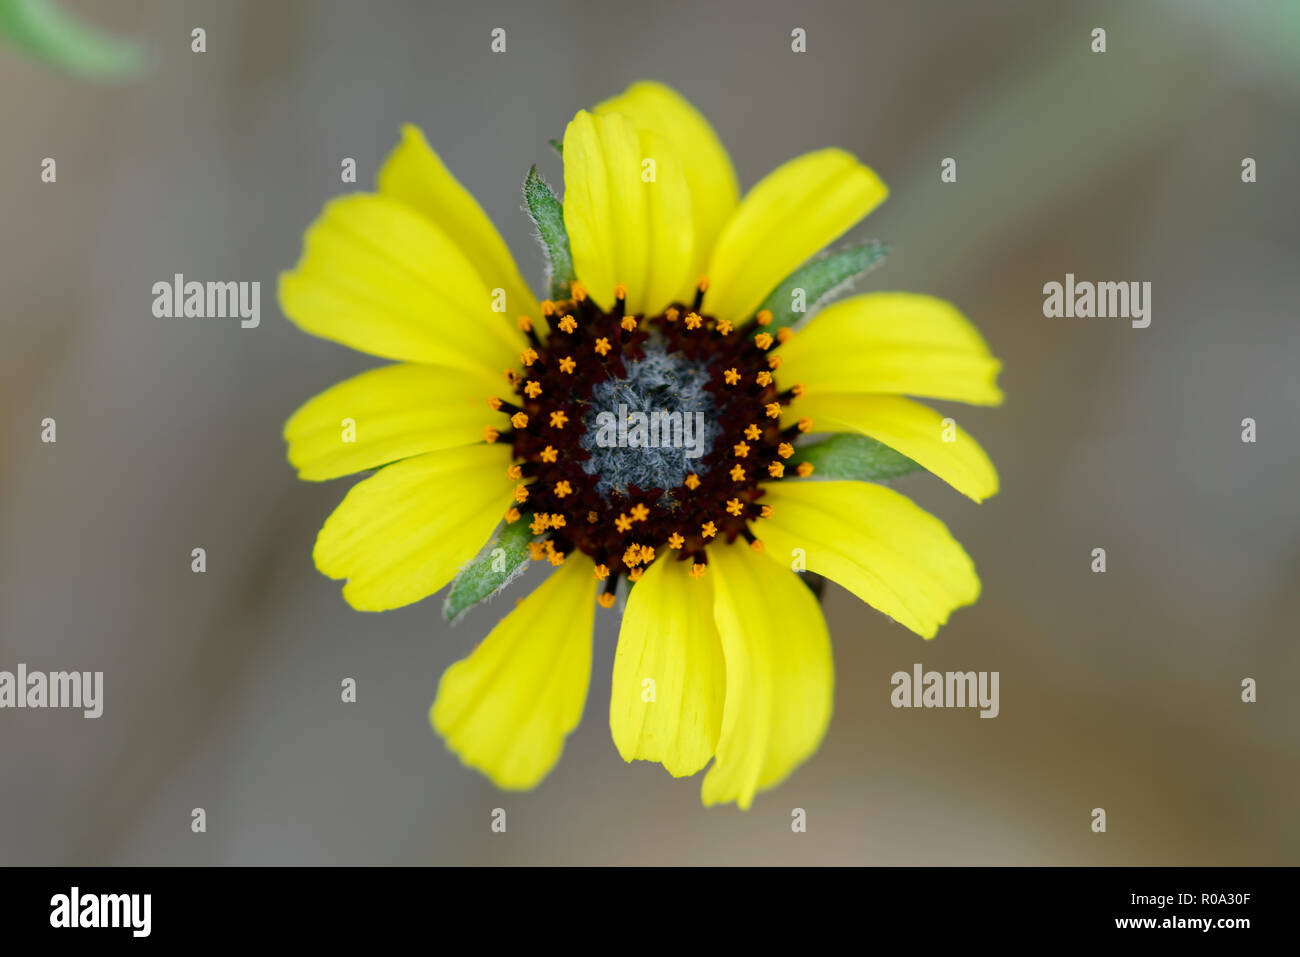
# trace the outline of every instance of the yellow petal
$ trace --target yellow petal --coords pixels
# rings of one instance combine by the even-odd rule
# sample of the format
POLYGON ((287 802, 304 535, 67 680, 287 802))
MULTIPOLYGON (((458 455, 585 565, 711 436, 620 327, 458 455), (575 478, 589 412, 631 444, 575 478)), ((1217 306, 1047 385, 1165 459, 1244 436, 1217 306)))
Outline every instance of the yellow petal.
POLYGON ((732 321, 749 318, 772 289, 802 263, 844 233, 885 199, 889 191, 874 172, 845 151, 832 148, 805 154, 778 167, 747 193, 722 233, 707 271, 711 283, 706 303, 711 314, 732 321))
POLYGON ((689 287, 692 236, 689 192, 680 160, 663 138, 636 129, 622 114, 593 115, 581 110, 566 128, 563 153, 565 183, 564 216, 577 276, 596 302, 607 307, 613 302, 615 284, 623 283, 628 289, 628 312, 658 311, 689 287))
POLYGON ((981 588, 971 560, 943 523, 892 489, 869 483, 845 481, 777 482, 766 487, 765 503, 773 505, 773 515, 754 528, 773 560, 788 561, 800 549, 808 570, 832 579, 864 601, 925 638, 932 638, 954 609, 975 602, 981 588))
POLYGON ((855 296, 827 307, 780 348, 783 376, 814 391, 858 393, 906 394, 986 405, 998 405, 1004 398, 995 381, 1002 364, 993 357, 977 329, 951 304, 930 296, 889 291, 855 296))
POLYGON ((380 193, 406 204, 427 217, 456 243, 489 289, 501 288, 506 291, 506 313, 512 319, 521 313, 537 317, 538 303, 530 291, 500 234, 474 197, 460 184, 429 145, 422 131, 412 124, 402 126, 402 140, 388 156, 377 177, 377 187, 380 193))
POLYGON ((313 556, 319 571, 331 578, 349 580, 342 590, 344 598, 357 610, 378 611, 404 606, 434 593, 450 581, 460 566, 476 555, 506 511, 514 482, 505 476, 511 451, 505 443, 472 445, 426 453, 388 466, 353 487, 323 525, 316 542, 313 556))
POLYGON ((487 425, 505 425, 501 413, 489 409, 486 399, 501 392, 501 378, 483 373, 442 367, 400 364, 371 370, 337 384, 307 402, 295 412, 283 428, 290 462, 303 480, 319 481, 385 465, 417 454, 480 442, 487 425))
POLYGON ((790 570, 740 544, 710 548, 708 574, 715 587, 714 614, 725 658, 726 692, 723 720, 714 763, 703 780, 702 795, 705 806, 735 800, 742 809, 749 807, 756 791, 776 785, 817 749, 830 720, 833 692, 833 667, 828 631, 814 595, 790 570))
POLYGON ((995 467, 981 446, 952 419, 918 402, 897 396, 857 394, 826 394, 811 392, 796 400, 788 409, 786 418, 791 421, 805 416, 812 419, 814 431, 857 432, 877 440, 904 454, 964 494, 979 502, 999 491, 999 480, 995 467))
POLYGON ((694 281, 706 268, 709 254, 723 227, 737 205, 738 187, 736 175, 727 152, 708 121, 683 97, 670 87, 658 82, 642 81, 631 85, 622 93, 596 106, 592 111, 597 114, 615 112, 623 114, 639 129, 650 130, 665 138, 682 162, 690 195, 694 232, 693 254, 688 281, 694 281))
POLYGON ((643 162, 653 161, 654 182, 642 184, 647 193, 646 211, 647 215, 647 257, 643 296, 638 299, 629 294, 628 311, 640 313, 658 313, 671 302, 691 299, 700 274, 693 258, 692 198, 678 154, 665 139, 652 132, 641 130, 638 134, 643 162))
POLYGON ((280 276, 280 303, 287 317, 309 332, 382 357, 482 370, 495 374, 516 364, 525 341, 517 328, 492 310, 491 293, 450 238, 422 215, 391 199, 371 194, 353 194, 330 201, 305 235, 303 254, 294 270, 280 276))
POLYGON ((502 620, 469 656, 452 665, 443 675, 430 714, 431 724, 466 765, 480 770, 500 788, 515 790, 531 789, 553 768, 561 753, 566 735, 576 727, 582 715, 590 676, 593 620, 597 584, 590 561, 570 559, 502 620))
POLYGON ((613 669, 610 722, 613 740, 625 761, 644 760, 661 762, 673 776, 691 775, 701 769, 713 755, 721 726, 725 686, 725 665, 712 611, 712 579, 690 579, 690 564, 671 555, 658 559, 631 589, 621 627, 613 669))

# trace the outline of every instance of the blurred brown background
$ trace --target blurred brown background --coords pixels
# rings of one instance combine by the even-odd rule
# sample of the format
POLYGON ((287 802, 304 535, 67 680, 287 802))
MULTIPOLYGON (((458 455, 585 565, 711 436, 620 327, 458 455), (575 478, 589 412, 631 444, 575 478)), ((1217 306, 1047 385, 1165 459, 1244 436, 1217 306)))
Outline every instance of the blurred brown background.
POLYGON ((149 47, 152 67, 134 83, 94 85, 0 52, 0 281, 0 668, 104 670, 105 714, 95 722, 69 712, 0 711, 0 863, 664 863, 1297 864, 1297 629, 1300 574, 1296 158, 1300 145, 1300 5, 1283 2, 946 3, 192 3, 65 3, 66 8, 149 47), (453 631, 440 620, 441 597, 379 617, 353 612, 310 562, 313 535, 350 483, 300 484, 285 461, 279 429, 299 402, 376 361, 297 332, 277 311, 274 277, 296 260, 303 229, 340 185, 340 159, 355 156, 364 189, 405 121, 416 122, 496 221, 529 276, 541 277, 518 189, 532 162, 557 183, 560 165, 547 143, 575 112, 646 76, 671 82, 705 111, 732 152, 744 187, 789 156, 834 143, 862 155, 893 188, 890 200, 852 235, 890 240, 893 256, 859 288, 928 291, 959 303, 1005 361, 1003 409, 953 409, 999 463, 1003 492, 979 507, 925 475, 899 486, 944 519, 978 562, 985 594, 927 645, 835 588, 825 601, 837 657, 837 711, 821 752, 747 813, 700 807, 698 779, 674 782, 659 766, 623 764, 609 739, 606 708, 616 620, 601 614, 587 712, 556 770, 534 794, 502 794, 447 753, 425 718, 441 670, 472 648, 510 601, 479 609, 453 631), (912 666, 1001 672, 1001 715, 891 709, 889 675, 912 666), (261 280, 262 324, 153 318, 151 285, 178 272, 200 280, 261 280), (1043 318, 1041 286, 1069 271, 1081 279, 1151 281, 1153 324, 1043 318), (505 27, 509 52, 492 56, 488 33, 505 27), (39 182, 44 156, 58 159, 58 184, 39 182), (58 419, 57 445, 39 442, 43 417, 58 419), (339 703, 339 682, 357 678, 358 703, 339 703), (940 184, 939 162, 957 158, 958 183, 940 184), (1090 550, 1106 547, 1109 572, 1090 573, 1090 550), (508 834, 489 832, 492 808, 508 810, 508 834), (1244 676, 1259 681, 1259 703, 1240 703, 1244 676), (190 573, 192 547, 207 548, 208 573, 190 573), (791 808, 808 810, 808 833, 790 833, 791 808), (1258 184, 1240 182, 1242 157, 1258 160, 1258 184), (192 807, 207 809, 208 833, 190 833, 192 807), (793 27, 807 29, 808 53, 789 52, 793 27), (1107 809, 1108 833, 1091 833, 1089 811, 1107 809), (1239 441, 1245 416, 1258 420, 1258 444, 1239 441), (207 53, 190 53, 192 27, 207 29, 207 53), (1108 30, 1108 53, 1089 52, 1095 26, 1108 30))

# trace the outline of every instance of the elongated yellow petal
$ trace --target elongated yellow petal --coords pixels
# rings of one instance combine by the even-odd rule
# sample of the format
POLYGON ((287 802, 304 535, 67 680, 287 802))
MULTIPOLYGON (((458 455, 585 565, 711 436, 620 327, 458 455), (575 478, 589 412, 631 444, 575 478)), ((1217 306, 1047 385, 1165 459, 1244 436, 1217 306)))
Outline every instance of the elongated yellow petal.
POLYGON ((725 688, 725 670, 720 642, 713 618, 713 590, 710 578, 690 579, 690 563, 679 561, 671 554, 656 560, 630 591, 614 660, 610 712, 612 738, 625 762, 638 759, 661 762, 673 776, 691 775, 703 768, 713 756, 721 726, 725 688))
POLYGON ((964 494, 979 502, 999 491, 999 479, 994 465, 977 441, 953 420, 918 402, 896 396, 810 392, 788 407, 787 422, 806 416, 812 418, 816 431, 856 432, 870 436, 912 459, 964 494))
POLYGON ((402 126, 402 140, 388 156, 377 177, 378 191, 415 209, 428 218, 454 241, 474 267, 488 289, 502 288, 506 293, 506 313, 511 319, 520 314, 537 315, 538 303, 529 289, 500 234, 474 197, 456 179, 429 145, 422 131, 412 124, 402 126))
POLYGON ((826 576, 924 638, 932 638, 954 609, 974 603, 981 587, 970 558, 943 523, 891 488, 863 482, 777 482, 768 487, 764 502, 773 505, 773 515, 754 529, 766 546, 766 554, 779 561, 790 561, 792 555, 802 554, 808 570, 826 576))
POLYGON ((706 268, 709 255, 726 222, 736 207, 739 194, 737 180, 729 155, 709 123, 691 103, 670 87, 654 81, 641 81, 631 85, 622 93, 596 106, 592 111, 597 114, 620 112, 640 129, 649 130, 665 138, 682 162, 690 195, 694 233, 693 251, 688 282, 698 277, 706 268))
POLYGON ((844 233, 885 199, 889 191, 875 173, 846 151, 832 148, 809 153, 784 163, 748 191, 722 233, 707 270, 711 283, 707 303, 710 314, 733 321, 750 317, 770 291, 802 263, 844 233))
POLYGON ((477 554, 505 512, 514 482, 506 477, 510 448, 503 443, 464 446, 427 453, 390 465, 354 486, 323 526, 315 543, 314 558, 319 571, 331 578, 348 580, 342 595, 356 610, 379 611, 404 606, 434 593, 450 581, 460 566, 477 554))
POLYGON ((640 182, 640 140, 634 127, 620 116, 595 117, 581 110, 567 126, 563 142, 565 193, 562 207, 577 276, 597 302, 607 306, 613 301, 614 286, 620 282, 626 285, 630 294, 643 295, 646 259, 647 218, 645 209, 646 193, 640 182))
POLYGON ((484 373, 443 367, 397 364, 368 371, 335 385, 307 402, 290 417, 284 428, 289 460, 303 480, 320 481, 380 466, 421 453, 481 442, 485 426, 504 426, 503 416, 487 407, 487 399, 502 391, 500 378, 484 373))
POLYGON ((815 597, 796 575, 764 555, 755 554, 742 544, 709 548, 709 575, 715 582, 714 614, 723 649, 726 671, 726 700, 715 762, 703 780, 702 797, 705 805, 735 801, 743 809, 749 807, 756 791, 776 785, 817 749, 829 723, 833 694, 833 666, 828 631, 815 597))
POLYGON ((783 377, 805 384, 811 391, 901 394, 962 401, 982 405, 998 405, 1004 397, 995 380, 1002 364, 993 357, 977 329, 950 303, 930 296, 897 292, 858 295, 828 306, 780 348, 783 377))
POLYGON ((522 791, 536 786, 558 761, 567 734, 579 724, 589 684, 596 585, 591 562, 570 558, 494 628, 470 656, 452 665, 443 675, 430 714, 431 724, 463 762, 487 775, 500 788, 522 791))
POLYGON ((629 293, 628 311, 651 313, 662 311, 670 302, 691 298, 699 273, 693 262, 694 237, 691 195, 678 154, 669 144, 667 139, 649 131, 642 130, 638 132, 643 164, 650 161, 654 167, 642 167, 646 175, 654 174, 654 181, 642 185, 646 192, 647 234, 646 242, 647 258, 643 297, 637 300, 629 293))
POLYGON ((393 199, 370 194, 353 194, 330 201, 305 235, 303 254, 294 270, 280 275, 280 303, 286 315, 307 332, 383 357, 487 371, 496 374, 515 364, 525 341, 517 328, 493 311, 490 291, 452 240, 426 218, 393 199))
POLYGON ((690 282, 692 230, 689 192, 680 160, 662 137, 637 129, 620 113, 596 116, 581 110, 566 128, 563 153, 565 177, 564 216, 577 276, 597 303, 607 307, 613 302, 615 285, 621 283, 628 289, 627 311, 636 312, 661 309, 690 282))

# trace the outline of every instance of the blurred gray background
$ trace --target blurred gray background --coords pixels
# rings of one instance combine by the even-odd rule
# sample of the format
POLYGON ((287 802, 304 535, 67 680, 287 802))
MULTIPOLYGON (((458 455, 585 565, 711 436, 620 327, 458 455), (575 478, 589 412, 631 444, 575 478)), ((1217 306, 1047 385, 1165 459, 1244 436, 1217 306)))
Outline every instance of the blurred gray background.
POLYGON ((490 863, 1297 864, 1299 562, 1299 292, 1300 4, 1279 2, 683 3, 71 3, 66 9, 148 46, 152 66, 135 82, 95 85, 0 51, 0 281, 0 668, 104 670, 105 714, 95 722, 65 711, 0 711, 0 862, 66 864, 490 863), (377 617, 352 611, 310 561, 314 534, 350 483, 300 484, 285 461, 280 426, 301 401, 377 361, 296 331, 274 304, 275 275, 296 261, 303 230, 329 196, 369 185, 404 121, 415 122, 495 220, 530 278, 541 279, 518 188, 531 163, 558 184, 560 165, 548 145, 574 113, 640 78, 665 79, 700 106, 731 150, 744 188, 787 157, 828 144, 859 153, 892 187, 891 199, 852 235, 890 240, 893 256, 859 288, 923 290, 958 302, 1006 363, 1002 409, 952 408, 1000 466, 1002 493, 980 507, 925 475, 898 484, 944 520, 977 560, 985 593, 927 644, 833 587, 825 601, 837 658, 837 710, 821 752, 746 813, 700 807, 699 778, 674 782, 658 765, 624 765, 609 739, 607 710, 616 618, 600 614, 586 715, 554 773, 531 795, 502 794, 446 751, 425 718, 441 670, 475 646, 512 599, 478 610, 453 631, 440 620, 441 597, 377 617), (912 667, 1000 671, 1002 715, 891 709, 889 675, 912 667), (179 272, 196 279, 262 281, 262 324, 153 318, 151 284, 179 272), (1151 281, 1153 324, 1043 318, 1042 285, 1069 272, 1082 279, 1151 281), (358 187, 339 184, 342 157, 358 159, 358 187), (488 33, 505 27, 509 52, 492 56, 488 33), (44 156, 58 159, 58 184, 39 182, 44 156), (57 445, 39 442, 43 417, 58 419, 57 445), (958 159, 958 183, 940 184, 939 162, 958 159), (1090 573, 1090 550, 1107 548, 1109 572, 1090 573), (342 678, 358 679, 358 703, 339 702, 342 678), (1241 418, 1258 420, 1258 444, 1240 442, 1241 418), (1258 160, 1258 184, 1240 182, 1242 157, 1258 160), (508 834, 490 833, 492 808, 508 810, 508 834), (791 834, 791 808, 807 809, 808 833, 791 834), (1094 26, 1108 30, 1108 53, 1089 52, 1094 26), (1240 703, 1245 676, 1259 681, 1259 703, 1240 703), (1090 832, 1091 808, 1107 809, 1108 833, 1090 832), (789 52, 793 27, 807 29, 808 53, 789 52), (207 548, 208 573, 190 573, 194 546, 207 548), (192 27, 207 29, 207 53, 190 53, 192 27), (190 832, 191 808, 207 810, 207 834, 190 832))

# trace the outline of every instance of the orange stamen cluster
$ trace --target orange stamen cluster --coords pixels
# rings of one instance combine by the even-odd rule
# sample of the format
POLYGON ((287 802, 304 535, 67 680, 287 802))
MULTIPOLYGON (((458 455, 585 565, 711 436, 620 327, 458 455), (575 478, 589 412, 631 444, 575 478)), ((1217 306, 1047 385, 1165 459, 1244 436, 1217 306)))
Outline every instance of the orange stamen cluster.
MULTIPOLYGON (((645 317, 626 313, 626 290, 619 285, 611 310, 603 311, 580 285, 573 282, 569 300, 542 303, 540 322, 522 316, 518 324, 530 343, 519 358, 524 372, 506 373, 516 397, 513 402, 495 398, 488 404, 508 417, 509 427, 489 428, 486 440, 510 441, 515 460, 509 476, 519 479, 514 502, 531 513, 530 532, 546 538, 529 543, 533 558, 559 564, 576 551, 592 558, 596 578, 605 583, 599 604, 610 608, 621 576, 635 583, 658 554, 672 553, 676 559, 691 562, 690 576, 703 577, 707 566, 707 545, 744 538, 756 551, 762 548, 748 523, 771 515, 771 507, 760 504, 763 483, 782 478, 797 435, 812 426, 808 419, 783 430, 780 426, 781 411, 801 390, 778 391, 773 373, 781 362, 770 350, 789 336, 757 331, 772 320, 762 312, 744 324, 718 320, 702 311, 708 280, 701 279, 692 303, 675 302, 658 315, 645 317), (626 482, 617 493, 597 490, 600 477, 582 468, 591 455, 581 444, 593 391, 599 383, 626 378, 629 364, 643 360, 650 343, 706 370, 719 432, 708 452, 691 464, 694 469, 676 488, 641 488, 626 482)), ((511 507, 510 522, 520 519, 519 507, 511 507)))

